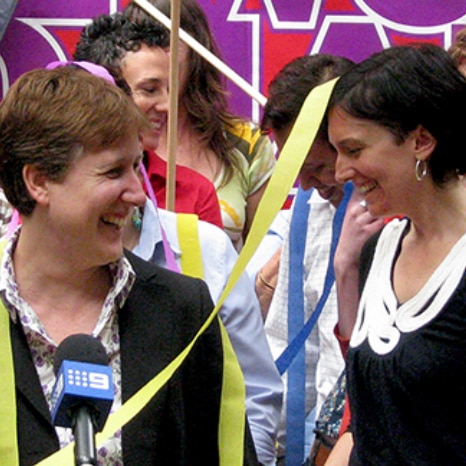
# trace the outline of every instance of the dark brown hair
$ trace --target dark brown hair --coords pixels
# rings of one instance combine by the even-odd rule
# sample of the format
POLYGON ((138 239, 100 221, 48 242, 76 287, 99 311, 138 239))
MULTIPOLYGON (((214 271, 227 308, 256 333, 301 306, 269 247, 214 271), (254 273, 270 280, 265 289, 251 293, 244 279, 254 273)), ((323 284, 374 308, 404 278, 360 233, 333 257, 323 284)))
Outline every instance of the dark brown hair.
MULTIPOLYGON (((238 167, 237 159, 230 153, 234 145, 225 137, 224 129, 232 126, 241 118, 231 113, 228 107, 228 94, 226 90, 223 74, 197 53, 190 49, 189 66, 186 89, 181 97, 188 113, 191 124, 202 136, 205 143, 221 160, 226 169, 226 182, 231 178, 234 168, 238 167)), ((212 33, 205 13, 195 0, 182 0, 180 10, 180 27, 188 33, 211 52, 220 58, 219 48, 212 33)), ((153 17, 140 8, 137 4, 130 2, 124 11, 124 15, 136 22, 142 21, 157 22, 153 17)), ((169 18, 171 9, 170 0, 148 0, 153 5, 169 18)))

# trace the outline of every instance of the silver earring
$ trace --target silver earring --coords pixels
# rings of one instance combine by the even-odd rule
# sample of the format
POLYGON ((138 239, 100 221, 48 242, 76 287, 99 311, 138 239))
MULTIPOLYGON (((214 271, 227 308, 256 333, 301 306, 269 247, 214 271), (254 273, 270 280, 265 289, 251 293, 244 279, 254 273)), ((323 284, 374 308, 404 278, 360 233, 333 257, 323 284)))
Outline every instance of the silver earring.
POLYGON ((417 181, 422 181, 425 176, 426 176, 427 172, 427 162, 424 160, 416 159, 415 172, 415 176, 417 181))

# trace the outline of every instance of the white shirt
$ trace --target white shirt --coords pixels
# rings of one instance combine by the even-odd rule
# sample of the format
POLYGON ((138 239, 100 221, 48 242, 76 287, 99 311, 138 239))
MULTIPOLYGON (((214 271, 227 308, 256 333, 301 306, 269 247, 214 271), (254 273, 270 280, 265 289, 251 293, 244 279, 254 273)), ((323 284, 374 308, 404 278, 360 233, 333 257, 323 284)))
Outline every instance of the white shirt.
POLYGON ((262 268, 282 245, 289 229, 290 216, 290 210, 287 209, 283 209, 279 211, 271 224, 267 233, 262 240, 246 266, 246 270, 254 284, 258 273, 262 268))
MULTIPOLYGON (((306 362, 306 417, 315 407, 317 415, 324 400, 343 369, 344 363, 338 343, 333 332, 338 316, 335 283, 316 324, 305 344, 306 362)), ((321 297, 328 266, 332 233, 332 224, 336 209, 331 203, 321 198, 315 189, 309 200, 310 208, 307 231, 304 260, 304 294, 305 322, 309 319, 321 297)), ((289 231, 285 238, 280 262, 277 286, 270 307, 265 324, 265 330, 268 341, 275 359, 279 357, 288 345, 288 291, 289 269, 289 231)), ((278 437, 280 455, 284 454, 286 441, 286 402, 284 402, 278 437)), ((286 399, 286 371, 283 377, 285 388, 286 399)))
MULTIPOLYGON (((275 466, 275 442, 282 404, 283 385, 273 359, 265 336, 259 304, 252 283, 244 272, 235 286, 225 300, 219 311, 219 315, 228 333, 244 375, 246 390, 246 410, 251 431, 259 461, 265 466, 275 466)), ((198 228, 204 273, 204 279, 208 286, 214 303, 218 300, 228 280, 237 259, 237 254, 228 236, 221 229, 207 222, 199 221, 198 228)), ((140 240, 133 252, 142 258, 166 267, 164 261, 154 255, 156 244, 162 241, 161 223, 165 231, 168 241, 178 263, 182 253, 179 247, 176 214, 162 209, 155 209, 151 201, 147 200, 145 205, 140 240)))

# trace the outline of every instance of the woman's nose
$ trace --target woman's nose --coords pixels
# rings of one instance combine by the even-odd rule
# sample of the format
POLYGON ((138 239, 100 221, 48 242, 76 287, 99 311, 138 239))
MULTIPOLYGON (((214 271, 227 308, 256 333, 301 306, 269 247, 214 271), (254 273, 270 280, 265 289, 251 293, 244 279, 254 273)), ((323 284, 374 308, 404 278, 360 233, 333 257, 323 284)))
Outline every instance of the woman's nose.
POLYGON ((351 179, 352 173, 351 165, 347 157, 338 154, 335 165, 335 178, 339 184, 343 184, 351 179))
POLYGON ((168 112, 169 104, 169 100, 168 89, 165 89, 157 99, 154 103, 154 107, 156 111, 161 112, 168 112))

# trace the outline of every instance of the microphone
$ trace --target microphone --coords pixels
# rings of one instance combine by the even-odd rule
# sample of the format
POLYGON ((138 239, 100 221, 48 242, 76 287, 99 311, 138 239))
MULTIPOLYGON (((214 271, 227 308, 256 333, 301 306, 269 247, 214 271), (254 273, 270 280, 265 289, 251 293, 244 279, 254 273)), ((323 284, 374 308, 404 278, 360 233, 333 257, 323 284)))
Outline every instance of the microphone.
POLYGON ((75 438, 75 460, 77 466, 97 465, 95 441, 95 433, 102 430, 111 408, 114 396, 112 376, 112 372, 105 349, 100 341, 90 335, 82 334, 75 334, 64 339, 58 347, 54 359, 54 371, 56 375, 56 381, 52 393, 52 419, 55 426, 71 427, 75 438))

